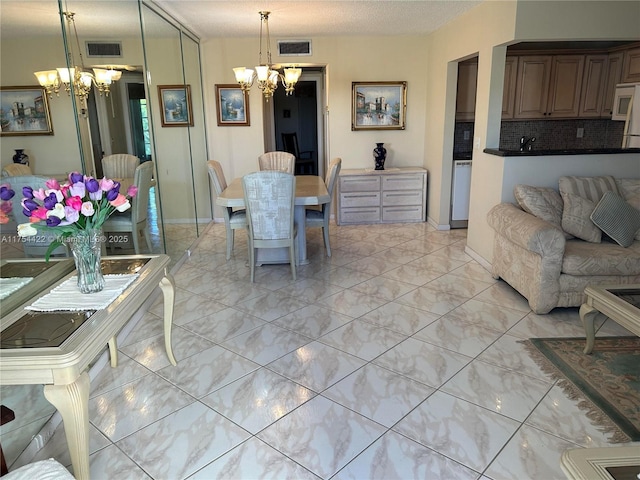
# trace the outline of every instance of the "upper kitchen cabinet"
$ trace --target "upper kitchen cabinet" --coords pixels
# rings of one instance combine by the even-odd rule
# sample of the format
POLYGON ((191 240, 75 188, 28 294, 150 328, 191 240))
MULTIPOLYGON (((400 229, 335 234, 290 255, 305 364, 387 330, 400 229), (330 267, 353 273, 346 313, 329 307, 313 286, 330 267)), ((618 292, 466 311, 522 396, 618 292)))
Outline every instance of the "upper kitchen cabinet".
POLYGON ((621 82, 623 64, 624 52, 617 52, 608 55, 608 59, 607 68, 605 72, 606 76, 604 87, 603 100, 601 111, 601 116, 610 118, 613 112, 613 105, 616 85, 621 82))
POLYGON ((605 86, 607 78, 608 55, 605 54, 601 55, 585 55, 585 67, 580 104, 579 117, 600 117, 602 113, 603 99, 605 92, 605 86))
POLYGON ((476 58, 458 63, 457 95, 456 104, 456 121, 473 121, 475 116, 476 92, 476 88, 478 68, 478 59, 476 58))
POLYGON ((640 82, 640 46, 626 51, 624 55, 624 59, 622 79, 622 83, 633 83, 640 82))
POLYGON ((519 119, 567 118, 578 117, 585 56, 583 55, 537 55, 533 56, 519 56, 518 61, 518 73, 516 85, 516 94, 514 118, 519 119))
POLYGON ((507 56, 505 62, 505 66, 502 109, 502 119, 513 119, 514 114, 516 91, 517 70, 518 64, 518 57, 514 56, 507 56))

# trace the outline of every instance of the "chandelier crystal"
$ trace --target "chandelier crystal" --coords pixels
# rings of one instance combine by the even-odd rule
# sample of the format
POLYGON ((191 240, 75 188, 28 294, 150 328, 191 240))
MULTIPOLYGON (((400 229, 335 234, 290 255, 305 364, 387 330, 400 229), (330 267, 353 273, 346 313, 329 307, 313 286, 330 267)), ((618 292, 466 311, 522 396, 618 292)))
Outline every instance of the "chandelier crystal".
POLYGON ((267 101, 272 97, 274 92, 278 86, 279 79, 286 91, 286 95, 290 95, 294 92, 295 86, 299 79, 302 72, 301 68, 290 67, 284 68, 284 74, 273 68, 270 46, 270 38, 268 20, 270 11, 260 11, 261 24, 260 27, 260 40, 259 65, 254 69, 243 67, 237 67, 233 68, 236 80, 244 92, 248 92, 256 80, 259 88, 262 92, 267 101), (263 26, 266 33, 266 63, 263 63, 262 55, 263 41, 263 26))
POLYGON ((73 29, 77 49, 80 62, 80 66, 76 65, 72 44, 69 48, 69 64, 74 66, 70 68, 66 67, 57 68, 52 70, 39 71, 34 73, 38 81, 50 98, 55 94, 59 96, 60 89, 63 88, 70 95, 72 90, 82 100, 86 100, 94 84, 100 95, 105 94, 105 97, 109 95, 112 82, 119 80, 123 73, 110 68, 106 69, 100 68, 93 68, 93 73, 86 70, 84 65, 74 17, 76 13, 70 12, 63 12, 67 22, 69 32, 73 29))

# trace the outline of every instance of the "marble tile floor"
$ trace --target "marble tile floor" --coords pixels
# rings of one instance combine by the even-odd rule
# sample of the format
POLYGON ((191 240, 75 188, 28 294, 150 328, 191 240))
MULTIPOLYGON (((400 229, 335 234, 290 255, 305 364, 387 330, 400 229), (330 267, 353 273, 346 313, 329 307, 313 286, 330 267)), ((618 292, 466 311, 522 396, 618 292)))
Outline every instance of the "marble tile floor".
MULTIPOLYGON (((464 253, 466 230, 438 231, 426 224, 331 227, 332 257, 326 257, 319 229, 308 230, 310 265, 298 267, 298 281, 292 281, 288 264, 258 267, 255 284, 250 284, 245 232, 237 232, 233 258, 226 262, 224 225, 211 224, 176 275, 177 291, 173 347, 179 366, 171 366, 164 352, 160 302, 151 307, 120 347, 120 365, 115 369, 106 366, 92 383, 89 410, 91 422, 91 479, 98 479, 384 479, 564 479, 559 462, 563 449, 608 446, 608 439, 530 358, 519 341, 530 337, 584 336, 577 309, 557 309, 545 316, 532 314, 525 299, 464 253)), ((62 424, 35 459, 54 458, 71 468, 62 424)), ((598 336, 629 334, 611 321, 599 322, 598 336)))

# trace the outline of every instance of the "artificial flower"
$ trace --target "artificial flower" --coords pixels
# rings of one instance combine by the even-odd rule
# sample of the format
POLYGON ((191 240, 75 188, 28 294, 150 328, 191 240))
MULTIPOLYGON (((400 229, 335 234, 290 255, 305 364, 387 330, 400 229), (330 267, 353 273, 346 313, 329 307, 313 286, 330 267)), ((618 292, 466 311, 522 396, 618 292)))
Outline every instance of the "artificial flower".
MULTIPOLYGON (((120 192, 120 183, 107 178, 97 179, 74 171, 68 175, 68 181, 62 184, 54 180, 47 181, 45 189, 39 188, 35 190, 29 186, 23 187, 23 198, 21 202, 24 214, 31 222, 18 225, 19 236, 28 236, 35 235, 39 228, 56 232, 60 235, 50 246, 47 256, 67 238, 82 230, 99 229, 114 212, 123 212, 131 208, 130 199, 137 195, 137 188, 128 188, 126 196, 120 192)), ((0 198, 7 196, 8 185, 0 187, 0 198)), ((0 208, 0 222, 4 221, 0 208)))

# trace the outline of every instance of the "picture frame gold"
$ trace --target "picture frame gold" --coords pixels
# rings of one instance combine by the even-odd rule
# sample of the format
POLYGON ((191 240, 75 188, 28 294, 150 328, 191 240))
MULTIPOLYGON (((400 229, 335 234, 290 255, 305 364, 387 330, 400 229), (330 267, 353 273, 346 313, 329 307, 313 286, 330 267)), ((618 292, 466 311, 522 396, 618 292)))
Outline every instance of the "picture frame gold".
POLYGON ((53 129, 47 94, 44 88, 40 86, 9 86, 0 88, 0 136, 53 135, 53 129))
POLYGON ((250 126, 250 117, 248 92, 242 90, 238 84, 215 84, 217 123, 218 126, 250 126))
POLYGON ((352 131, 363 130, 404 130, 406 126, 406 105, 407 81, 396 81, 394 82, 352 82, 352 120, 351 127, 352 131))
POLYGON ((161 122, 162 127, 181 127, 194 125, 190 85, 158 85, 158 95, 160 104, 161 122))

